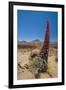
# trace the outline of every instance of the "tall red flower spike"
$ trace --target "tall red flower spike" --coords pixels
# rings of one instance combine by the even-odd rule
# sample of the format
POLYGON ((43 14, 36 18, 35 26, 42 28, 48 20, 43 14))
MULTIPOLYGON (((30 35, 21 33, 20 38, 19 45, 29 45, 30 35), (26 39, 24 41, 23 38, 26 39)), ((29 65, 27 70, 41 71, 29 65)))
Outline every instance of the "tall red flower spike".
MULTIPOLYGON (((48 59, 49 47, 50 34, 50 26, 49 21, 47 16, 47 22, 46 31, 45 38, 42 49, 41 49, 40 53, 42 57, 46 63, 47 64, 48 64, 48 59)), ((46 65, 46 66, 47 66, 48 65, 46 65)))

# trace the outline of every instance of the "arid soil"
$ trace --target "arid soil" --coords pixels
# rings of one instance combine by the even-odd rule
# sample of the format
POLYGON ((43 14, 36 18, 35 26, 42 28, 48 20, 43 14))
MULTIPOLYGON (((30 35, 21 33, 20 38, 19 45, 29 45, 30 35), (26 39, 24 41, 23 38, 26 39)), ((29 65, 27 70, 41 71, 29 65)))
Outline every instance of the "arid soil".
MULTIPOLYGON (((39 46, 38 46, 35 48, 28 46, 30 47, 25 48, 27 47, 21 47, 19 48, 18 46, 17 55, 17 78, 18 80, 31 79, 35 79, 35 75, 31 72, 30 72, 29 68, 30 64, 30 58, 31 54, 35 53, 39 53, 41 47, 39 46)), ((47 72, 41 72, 40 74, 40 78, 53 78, 57 77, 58 69, 58 61, 57 52, 58 54, 57 49, 57 45, 51 44, 50 43, 49 49, 48 62, 48 68, 47 72)))

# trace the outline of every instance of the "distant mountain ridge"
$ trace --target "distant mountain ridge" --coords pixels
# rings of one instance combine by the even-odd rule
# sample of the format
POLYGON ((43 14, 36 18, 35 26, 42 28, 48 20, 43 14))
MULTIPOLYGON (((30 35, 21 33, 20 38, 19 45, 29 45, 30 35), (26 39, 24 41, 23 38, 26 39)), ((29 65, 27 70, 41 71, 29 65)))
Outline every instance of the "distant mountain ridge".
MULTIPOLYGON (((42 46, 44 42, 39 40, 33 40, 29 42, 27 41, 18 41, 18 47, 21 48, 31 48, 36 49, 34 48, 41 47, 42 46)), ((49 46, 57 47, 57 43, 55 42, 56 43, 53 42, 48 43, 51 45, 49 46)))
MULTIPOLYGON (((24 44, 36 43, 43 43, 45 41, 41 41, 37 39, 36 40, 28 41, 23 41, 25 40, 21 41, 18 41, 18 43, 19 45, 24 44)), ((50 44, 59 44, 56 42, 50 42, 50 44)))
POLYGON ((35 42, 39 43, 37 42, 42 42, 40 40, 36 39, 37 40, 27 41, 18 41, 18 43, 26 43, 35 42))
POLYGON ((41 41, 37 39, 35 40, 30 41, 33 42, 37 42, 37 43, 41 42, 41 41))

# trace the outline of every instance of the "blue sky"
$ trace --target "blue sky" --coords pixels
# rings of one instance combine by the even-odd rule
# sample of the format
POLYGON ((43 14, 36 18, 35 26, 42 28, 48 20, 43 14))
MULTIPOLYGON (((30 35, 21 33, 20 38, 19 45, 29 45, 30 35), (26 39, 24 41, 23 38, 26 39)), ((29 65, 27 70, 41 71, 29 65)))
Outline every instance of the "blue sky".
POLYGON ((17 23, 18 21, 17 26, 18 30, 17 31, 17 39, 20 41, 24 41, 22 40, 26 41, 30 41, 38 39, 39 40, 43 41, 45 37, 46 28, 46 24, 47 18, 48 17, 50 24, 50 41, 53 42, 57 42, 58 38, 58 13, 56 12, 52 12, 42 11, 38 11, 24 10, 18 10, 17 13, 17 21, 18 19, 17 23))

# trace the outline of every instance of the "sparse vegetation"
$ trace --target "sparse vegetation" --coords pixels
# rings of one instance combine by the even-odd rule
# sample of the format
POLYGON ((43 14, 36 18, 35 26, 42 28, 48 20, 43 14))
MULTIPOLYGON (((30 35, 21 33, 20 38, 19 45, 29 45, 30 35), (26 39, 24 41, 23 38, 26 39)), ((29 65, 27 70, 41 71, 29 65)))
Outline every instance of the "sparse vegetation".
POLYGON ((18 46, 18 51, 17 58, 18 62, 17 66, 18 64, 17 70, 18 68, 17 75, 17 79, 21 80, 22 79, 33 79, 37 78, 35 79, 42 78, 52 78, 57 77, 57 73, 58 67, 57 68, 58 64, 57 49, 57 44, 53 45, 55 44, 51 44, 50 46, 48 60, 48 68, 46 72, 44 70, 46 63, 42 61, 45 61, 40 59, 42 58, 38 57, 40 56, 36 57, 40 51, 42 44, 38 43, 33 44, 35 43, 30 43, 29 45, 28 43, 28 47, 26 43, 24 47, 24 43, 23 45, 20 46, 22 47, 18 46), (42 69, 43 67, 43 71, 42 69))

